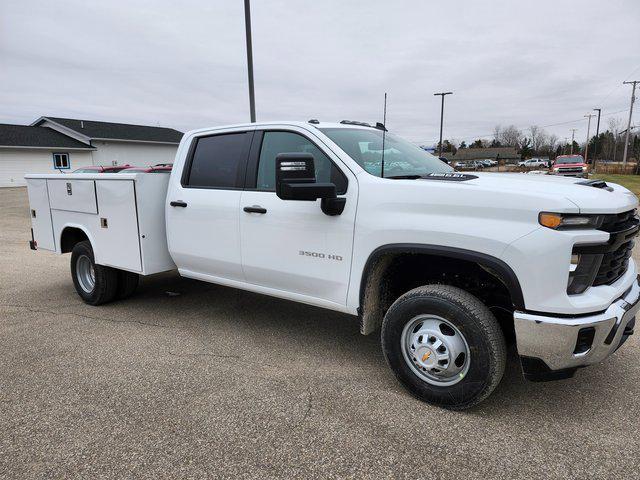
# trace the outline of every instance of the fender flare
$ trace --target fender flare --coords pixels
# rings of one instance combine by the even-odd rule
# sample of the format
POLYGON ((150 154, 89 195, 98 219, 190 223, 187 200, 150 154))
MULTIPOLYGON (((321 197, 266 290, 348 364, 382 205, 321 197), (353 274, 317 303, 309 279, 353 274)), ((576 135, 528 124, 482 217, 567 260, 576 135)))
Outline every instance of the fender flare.
POLYGON ((365 264, 361 278, 359 298, 359 311, 361 311, 364 301, 367 279, 373 267, 380 258, 386 255, 404 253, 430 255, 474 262, 489 270, 505 285, 510 294, 514 308, 518 310, 525 310, 525 304, 521 286, 515 273, 508 264, 496 257, 479 252, 453 247, 423 244, 401 243, 403 244, 389 244, 378 247, 370 254, 365 264))

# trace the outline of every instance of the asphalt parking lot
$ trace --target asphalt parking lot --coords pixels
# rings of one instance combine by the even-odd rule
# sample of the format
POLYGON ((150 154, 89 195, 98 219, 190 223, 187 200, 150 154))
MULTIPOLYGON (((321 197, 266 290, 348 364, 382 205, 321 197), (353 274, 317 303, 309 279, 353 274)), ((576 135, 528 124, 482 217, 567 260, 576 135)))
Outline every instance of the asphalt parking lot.
POLYGON ((523 381, 513 354, 504 379, 489 401, 468 412, 451 412, 420 403, 400 387, 386 365, 376 335, 361 337, 355 317, 231 289, 182 279, 173 274, 144 279, 138 294, 129 300, 100 307, 85 306, 75 293, 68 270, 69 257, 28 250, 29 222, 26 189, 0 189, 0 478, 221 478, 226 477, 405 478, 638 478, 640 442, 640 342, 637 334, 607 362, 580 371, 568 381, 539 384, 523 381))

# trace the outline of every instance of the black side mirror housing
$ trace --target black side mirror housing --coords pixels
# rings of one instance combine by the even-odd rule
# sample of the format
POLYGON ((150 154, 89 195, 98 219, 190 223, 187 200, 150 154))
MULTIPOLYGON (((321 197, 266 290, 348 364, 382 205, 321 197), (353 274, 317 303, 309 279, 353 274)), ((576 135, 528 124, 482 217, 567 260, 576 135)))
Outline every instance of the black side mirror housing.
POLYGON ((314 158, 312 154, 306 153, 281 153, 276 156, 276 195, 283 200, 314 201, 321 198, 321 208, 323 213, 332 216, 341 214, 347 201, 343 198, 337 198, 336 187, 334 183, 316 183, 314 158))

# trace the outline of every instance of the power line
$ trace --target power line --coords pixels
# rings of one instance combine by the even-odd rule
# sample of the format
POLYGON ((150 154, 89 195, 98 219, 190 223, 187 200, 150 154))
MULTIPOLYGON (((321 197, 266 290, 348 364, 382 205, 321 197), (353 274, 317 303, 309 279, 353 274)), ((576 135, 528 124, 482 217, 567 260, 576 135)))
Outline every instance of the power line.
MULTIPOLYGON (((600 104, 604 103, 604 100, 608 98, 614 92, 620 88, 620 84, 618 84, 604 97, 600 100, 600 104)), ((624 78, 625 81, 632 77, 640 68, 639 64, 631 73, 624 78)))

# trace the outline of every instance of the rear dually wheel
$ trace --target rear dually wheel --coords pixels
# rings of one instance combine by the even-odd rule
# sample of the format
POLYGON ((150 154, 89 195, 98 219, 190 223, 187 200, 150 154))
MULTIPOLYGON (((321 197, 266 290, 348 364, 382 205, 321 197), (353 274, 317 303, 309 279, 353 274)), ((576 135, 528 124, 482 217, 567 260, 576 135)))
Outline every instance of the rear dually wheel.
POLYGON ((84 302, 91 305, 98 305, 109 302, 115 298, 118 287, 118 275, 117 270, 104 266, 95 264, 93 250, 89 241, 83 241, 76 244, 73 248, 71 258, 71 273, 74 285, 77 292, 84 302))

